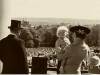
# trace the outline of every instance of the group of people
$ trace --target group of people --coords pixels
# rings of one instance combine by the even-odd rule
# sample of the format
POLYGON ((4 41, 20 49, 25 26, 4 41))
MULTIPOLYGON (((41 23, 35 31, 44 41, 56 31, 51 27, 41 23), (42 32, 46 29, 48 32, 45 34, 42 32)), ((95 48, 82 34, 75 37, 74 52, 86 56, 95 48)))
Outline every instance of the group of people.
POLYGON ((58 39, 56 42, 55 46, 57 49, 56 53, 57 52, 58 63, 57 70, 58 75, 59 74, 81 74, 81 69, 82 63, 84 63, 86 67, 87 65, 88 67, 88 72, 94 74, 100 74, 100 58, 97 56, 92 56, 91 58, 90 54, 90 50, 89 46, 85 43, 85 39, 88 35, 91 32, 89 28, 82 26, 78 25, 80 26, 74 26, 69 29, 67 27, 63 26, 58 27, 57 31, 57 35, 58 39), (73 39, 73 42, 69 42, 71 41, 67 38, 69 35, 69 33, 73 34, 71 35, 73 39), (84 62, 85 60, 85 64, 84 62))
MULTIPOLYGON (((64 26, 60 26, 62 27, 58 27, 57 31, 57 35, 58 39, 55 44, 57 56, 58 61, 57 72, 57 73, 66 74, 81 74, 81 65, 84 60, 87 60, 88 56, 89 58, 89 53, 90 49, 88 45, 86 44, 84 40, 85 40, 86 36, 90 33, 90 29, 86 27, 82 26, 74 26, 69 29, 64 26), (69 42, 71 41, 68 39, 69 32, 72 33, 73 42, 69 42)), ((28 68, 28 66, 26 52, 25 48, 24 43, 23 41, 19 39, 19 34, 20 36, 21 29, 24 29, 21 26, 21 21, 13 20, 11 20, 11 26, 7 27, 10 29, 11 33, 12 34, 10 34, 6 37, 4 39, 0 40, 0 72, 3 74, 27 74, 29 73, 28 68)), ((96 56, 90 58, 89 68, 90 68, 89 72, 92 73, 100 73, 100 69, 99 68, 100 64, 98 63, 100 63, 100 59, 96 56), (92 67, 91 65, 92 63, 92 67)))

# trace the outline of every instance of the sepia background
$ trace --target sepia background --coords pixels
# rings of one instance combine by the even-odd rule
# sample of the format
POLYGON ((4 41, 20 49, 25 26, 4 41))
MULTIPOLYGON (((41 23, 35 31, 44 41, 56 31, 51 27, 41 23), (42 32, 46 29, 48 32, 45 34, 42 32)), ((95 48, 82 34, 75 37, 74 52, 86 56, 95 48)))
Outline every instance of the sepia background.
POLYGON ((78 23, 81 23, 80 19, 90 20, 94 20, 93 23, 99 23, 100 17, 99 12, 100 14, 100 1, 98 0, 0 0, 1 2, 0 1, 1 5, 0 3, 1 6, 0 13, 2 20, 0 27, 1 28, 0 31, 3 31, 1 32, 0 33, 0 39, 6 36, 9 32, 8 27, 10 24, 10 22, 11 18, 16 17, 26 17, 30 18, 28 17, 37 18, 66 18, 77 19, 78 23))
MULTIPOLYGON (((48 52, 50 55, 50 51, 52 55, 54 51, 54 47, 56 39, 57 39, 56 32, 57 27, 63 25, 69 28, 74 25, 83 25, 90 28, 92 32, 89 35, 86 40, 86 43, 92 48, 90 49, 100 50, 100 49, 98 49, 100 45, 100 0, 0 0, 0 39, 1 39, 8 35, 10 32, 8 28, 9 25, 10 27, 11 19, 16 19, 21 21, 24 28, 23 32, 22 30, 22 35, 19 37, 21 38, 24 40, 25 40, 30 37, 37 39, 34 41, 38 40, 38 44, 34 46, 33 45, 34 40, 28 41, 28 46, 26 43, 27 52, 30 54, 27 56, 34 55, 38 55, 35 53, 35 49, 38 54, 41 54, 41 52, 48 55, 48 52), (40 47, 46 47, 41 49, 40 47), (41 50, 43 51, 40 51, 41 50)), ((29 57, 29 59, 29 65, 31 62, 29 57)), ((73 40, 71 39, 70 39, 71 41, 73 40)))

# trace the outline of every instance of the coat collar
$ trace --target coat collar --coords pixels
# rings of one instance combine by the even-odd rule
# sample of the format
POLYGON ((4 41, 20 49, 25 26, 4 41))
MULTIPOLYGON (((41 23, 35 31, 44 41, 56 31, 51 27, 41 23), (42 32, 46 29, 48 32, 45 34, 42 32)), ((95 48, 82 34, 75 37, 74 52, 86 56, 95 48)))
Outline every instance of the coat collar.
POLYGON ((14 34, 12 33, 7 36, 9 37, 16 38, 18 37, 14 34))

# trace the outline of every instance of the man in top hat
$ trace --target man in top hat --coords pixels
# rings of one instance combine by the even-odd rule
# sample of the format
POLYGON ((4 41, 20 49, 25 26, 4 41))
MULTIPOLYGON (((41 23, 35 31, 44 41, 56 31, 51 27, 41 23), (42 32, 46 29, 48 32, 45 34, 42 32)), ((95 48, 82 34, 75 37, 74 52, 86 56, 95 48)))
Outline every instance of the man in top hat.
POLYGON ((26 54, 24 45, 22 41, 22 39, 21 41, 18 37, 20 34, 21 28, 22 30, 21 25, 21 21, 13 20, 11 20, 11 26, 7 27, 10 29, 11 34, 10 34, 6 37, 4 39, 0 40, 0 59, 3 63, 3 67, 2 74, 27 74, 28 72, 28 67, 26 54))
POLYGON ((65 49, 66 52, 65 53, 62 57, 62 61, 63 60, 61 64, 61 68, 60 69, 64 71, 61 71, 65 74, 81 74, 81 65, 83 60, 87 57, 88 53, 89 49, 90 50, 88 46, 85 42, 84 40, 86 37, 88 33, 89 35, 90 31, 88 28, 81 26, 73 26, 75 27, 71 27, 70 30, 72 32, 72 36, 74 40, 72 44, 71 44, 67 47, 65 49))

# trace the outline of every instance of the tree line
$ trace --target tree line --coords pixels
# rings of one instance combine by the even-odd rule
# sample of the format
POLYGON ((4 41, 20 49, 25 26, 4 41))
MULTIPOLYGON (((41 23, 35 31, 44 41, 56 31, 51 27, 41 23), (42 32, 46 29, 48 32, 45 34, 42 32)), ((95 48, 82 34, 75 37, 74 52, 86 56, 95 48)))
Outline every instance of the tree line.
MULTIPOLYGON (((60 25, 50 25, 52 26, 48 25, 43 25, 45 26, 41 25, 36 26, 32 27, 29 26, 26 28, 22 30, 20 37, 22 39, 25 41, 25 44, 27 48, 30 47, 28 48, 32 47, 30 48, 37 47, 55 47, 55 43, 57 39, 56 33, 57 29, 59 26, 60 25)), ((89 27, 91 31, 91 32, 87 37, 85 41, 86 41, 86 42, 90 47, 95 46, 95 47, 100 45, 98 41, 100 40, 99 38, 100 34, 99 28, 100 30, 100 25, 87 25, 87 27, 89 27)), ((74 40, 71 38, 71 34, 69 34, 69 38, 71 42, 72 41, 74 40)), ((69 28, 73 26, 74 25, 68 25, 70 26, 66 26, 69 28)))

